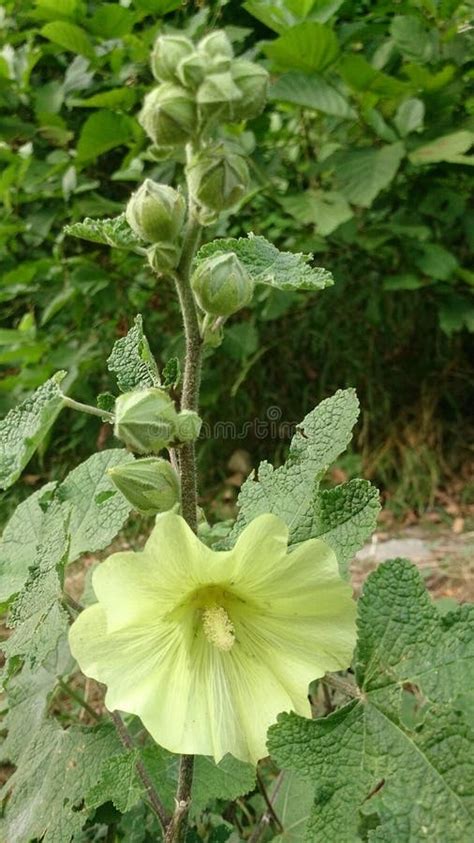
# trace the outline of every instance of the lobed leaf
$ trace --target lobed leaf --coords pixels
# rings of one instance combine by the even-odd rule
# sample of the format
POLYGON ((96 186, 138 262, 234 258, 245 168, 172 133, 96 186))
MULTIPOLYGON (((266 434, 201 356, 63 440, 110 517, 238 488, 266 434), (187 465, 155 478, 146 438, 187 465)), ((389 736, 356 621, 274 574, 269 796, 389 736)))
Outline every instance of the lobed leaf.
POLYGON ((110 372, 116 373, 118 385, 122 392, 126 392, 136 389, 160 385, 160 379, 158 369, 154 358, 151 352, 147 338, 143 331, 143 322, 142 317, 139 313, 135 318, 133 327, 129 330, 126 336, 117 340, 107 361, 107 365, 110 372))
POLYGON ((41 386, 29 397, 20 404, 12 409, 0 423, 0 488, 5 489, 11 486, 19 477, 22 471, 46 436, 63 406, 63 399, 59 386, 65 376, 65 372, 59 372, 41 386))
POLYGON ((72 236, 93 242, 108 245, 117 248, 135 251, 141 254, 146 249, 147 244, 138 237, 132 230, 128 224, 124 212, 117 217, 113 218, 94 219, 86 218, 81 222, 66 225, 63 230, 66 235, 72 236))
POLYGON ((333 276, 329 271, 319 267, 312 268, 309 264, 313 256, 299 253, 281 252, 272 244, 263 237, 249 234, 247 238, 229 238, 216 240, 201 247, 196 257, 198 263, 207 258, 228 251, 233 251, 244 265, 253 281, 257 284, 266 284, 277 289, 289 291, 298 290, 316 291, 331 286, 334 282, 333 276))
POLYGON ((446 843, 469 839, 474 815, 474 763, 472 752, 474 736, 465 718, 466 696, 472 701, 474 690, 474 639, 473 635, 474 607, 464 606, 442 618, 428 596, 417 568, 405 560, 395 560, 382 565, 368 578, 359 607, 359 640, 356 656, 357 698, 328 717, 312 720, 285 713, 269 731, 269 748, 276 762, 314 783, 314 803, 305 839, 314 843, 335 839, 340 843, 355 843, 364 839, 375 841, 400 840, 413 842, 426 839, 446 843))

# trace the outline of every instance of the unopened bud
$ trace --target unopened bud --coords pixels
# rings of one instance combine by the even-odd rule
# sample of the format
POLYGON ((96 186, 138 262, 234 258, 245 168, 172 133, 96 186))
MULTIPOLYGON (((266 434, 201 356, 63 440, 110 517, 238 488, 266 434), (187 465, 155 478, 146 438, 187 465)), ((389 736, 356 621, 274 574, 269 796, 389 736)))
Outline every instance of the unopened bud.
POLYGON ((230 208, 238 202, 246 193, 249 181, 249 172, 244 159, 241 155, 228 151, 223 146, 198 153, 190 163, 187 171, 190 193, 198 204, 215 211, 220 211, 230 208))
POLYGON ((179 64, 177 70, 177 75, 180 82, 184 87, 188 87, 194 89, 200 85, 209 71, 209 60, 207 56, 197 51, 183 59, 179 64))
POLYGON ((212 58, 219 56, 224 56, 229 59, 233 59, 233 49, 230 41, 226 34, 223 30, 218 30, 210 33, 201 39, 198 45, 198 49, 212 58))
POLYGON ((185 58, 193 53, 194 49, 193 43, 186 37, 182 35, 159 35, 155 42, 151 57, 151 66, 153 74, 158 81, 169 81, 174 82, 178 80, 177 71, 179 63, 185 58))
POLYGON ((191 410, 182 410, 178 415, 176 426, 176 439, 182 443, 188 443, 194 441, 198 438, 202 425, 202 421, 198 414, 191 410))
POLYGON ((231 69, 232 77, 234 82, 241 92, 241 96, 239 100, 235 102, 234 109, 234 119, 249 119, 258 116, 264 109, 267 98, 269 76, 266 70, 258 64, 244 60, 237 60, 232 63, 231 69))
POLYGON ((139 115, 139 122, 153 142, 159 146, 170 146, 184 144, 192 137, 196 130, 197 113, 195 103, 192 94, 180 86, 169 83, 164 83, 149 93, 145 98, 143 107, 139 115))
POLYGON ((180 482, 175 470, 167 460, 157 457, 149 457, 118 465, 111 468, 107 472, 118 489, 136 510, 145 515, 154 515, 171 509, 180 501, 180 482))
POLYGON ((161 242, 153 245, 147 252, 147 256, 148 262, 152 270, 159 275, 167 274, 170 270, 174 270, 177 266, 181 255, 181 247, 176 244, 168 242, 161 242))
POLYGON ((186 203, 184 197, 172 187, 147 179, 131 197, 126 207, 126 219, 133 231, 143 239, 155 243, 163 241, 176 241, 181 231, 184 222, 186 210, 186 203))
POLYGON ((211 117, 216 120, 229 121, 236 118, 234 116, 237 112, 239 102, 242 98, 242 92, 233 80, 230 71, 209 75, 200 86, 197 93, 197 101, 201 117, 207 119, 211 117))
POLYGON ((198 266, 192 276, 192 287, 198 303, 202 310, 215 316, 229 316, 236 312, 250 303, 253 293, 253 283, 246 269, 234 252, 228 252, 215 255, 203 260, 198 266))
POLYGON ((166 391, 159 388, 151 387, 149 388, 125 393, 118 398, 115 405, 115 421, 114 432, 116 436, 134 451, 141 454, 147 454, 158 453, 174 439, 177 413, 173 402, 166 391))

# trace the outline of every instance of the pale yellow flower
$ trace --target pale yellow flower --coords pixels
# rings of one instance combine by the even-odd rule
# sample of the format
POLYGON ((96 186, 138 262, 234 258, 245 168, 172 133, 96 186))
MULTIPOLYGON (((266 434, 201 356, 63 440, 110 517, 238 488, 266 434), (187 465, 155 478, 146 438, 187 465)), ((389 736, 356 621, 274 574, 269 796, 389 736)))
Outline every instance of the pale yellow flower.
POLYGON ((340 578, 335 554, 324 541, 312 539, 287 552, 288 529, 282 520, 272 515, 260 515, 242 532, 232 551, 219 552, 211 550, 194 535, 181 516, 169 512, 160 516, 143 552, 114 553, 93 573, 93 587, 99 602, 84 610, 69 630, 71 650, 85 674, 107 685, 106 707, 136 714, 159 744, 174 753, 213 755, 217 762, 227 753, 254 762, 266 755, 266 732, 281 711, 294 711, 309 717, 308 684, 325 673, 348 667, 355 642, 355 609, 350 586, 340 578))

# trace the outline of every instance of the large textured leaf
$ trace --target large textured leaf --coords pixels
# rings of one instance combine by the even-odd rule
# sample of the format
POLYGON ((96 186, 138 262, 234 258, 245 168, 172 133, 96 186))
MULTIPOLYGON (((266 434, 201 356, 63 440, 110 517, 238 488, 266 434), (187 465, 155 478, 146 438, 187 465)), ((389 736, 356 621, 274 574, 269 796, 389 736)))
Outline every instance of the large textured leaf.
POLYGON ((2 795, 12 790, 0 828, 2 839, 11 843, 29 843, 33 840, 41 840, 45 843, 67 843, 81 830, 87 819, 89 811, 83 800, 98 780, 103 764, 110 756, 119 753, 121 748, 112 725, 101 725, 90 730, 73 727, 63 729, 53 721, 45 721, 42 727, 28 743, 16 763, 16 770, 5 786, 2 795))
POLYGON ((320 479, 330 465, 346 448, 352 436, 352 429, 357 419, 359 408, 354 390, 339 390, 333 397, 322 402, 304 418, 292 439, 288 456, 284 465, 276 469, 268 462, 261 462, 256 472, 252 472, 243 485, 238 499, 239 515, 226 544, 231 545, 247 524, 259 514, 271 512, 283 519, 289 527, 291 544, 312 538, 317 527, 319 514, 315 510, 314 500, 320 479))
POLYGON ((350 203, 364 207, 369 207, 380 192, 390 184, 397 172, 405 152, 403 144, 399 142, 376 149, 363 149, 346 151, 335 156, 336 177, 339 189, 350 203))
POLYGON ((195 770, 192 791, 192 810, 194 814, 198 814, 211 802, 216 799, 234 800, 246 794, 254 788, 256 779, 254 766, 236 759, 230 755, 226 755, 217 765, 212 758, 201 756, 196 757, 195 770))
POLYGON ((464 719, 463 708, 474 693, 474 607, 465 605, 442 618, 429 598, 417 569, 404 559, 385 563, 368 579, 359 607, 359 641, 356 656, 356 676, 355 699, 331 715, 314 721, 285 713, 269 731, 269 748, 277 763, 296 772, 314 783, 315 801, 306 836, 308 843, 336 840, 340 843, 356 843, 361 840, 452 843, 470 839, 474 818, 474 799, 471 783, 474 776, 473 735, 464 719))
POLYGON ((47 434, 63 406, 63 398, 60 391, 59 386, 66 373, 59 372, 36 390, 33 395, 11 410, 0 423, 0 489, 6 489, 16 481, 36 450, 47 434))
POLYGON ((143 794, 143 786, 136 775, 136 764, 139 759, 139 750, 135 749, 106 759, 100 771, 100 776, 86 796, 86 806, 91 810, 98 807, 106 802, 111 801, 120 812, 125 813, 135 806, 143 794))
POLYGON ((147 244, 138 237, 137 237, 128 224, 125 217, 125 213, 123 213, 115 218, 94 219, 86 218, 81 222, 64 226, 64 232, 66 235, 73 236, 93 242, 104 244, 117 248, 135 251, 142 253, 145 249, 147 244))
POLYGON ((143 331, 143 322, 142 317, 139 313, 135 318, 133 326, 126 335, 115 342, 112 352, 107 361, 109 371, 116 373, 118 386, 124 392, 136 389, 160 385, 160 379, 156 363, 151 352, 148 341, 143 331))
POLYGON ((5 601, 21 589, 26 579, 28 570, 34 560, 44 513, 41 504, 42 498, 47 498, 56 485, 55 483, 50 483, 31 495, 17 507, 4 529, 0 544, 0 603, 5 601))
POLYGON ((271 100, 285 102, 316 110, 326 114, 348 119, 355 119, 357 115, 343 95, 332 85, 327 82, 322 75, 293 72, 289 72, 284 74, 271 86, 269 96, 271 100))
POLYGON ((55 648, 68 629, 68 616, 62 605, 62 577, 69 549, 69 535, 68 531, 69 511, 55 501, 49 508, 41 526, 34 562, 30 569, 24 586, 12 604, 7 623, 13 631, 3 647, 7 660, 18 658, 23 659, 31 668, 43 664, 55 648))
POLYGON ((271 58, 276 67, 283 70, 301 70, 307 72, 319 72, 323 70, 336 59, 339 52, 339 45, 335 33, 326 25, 316 22, 304 22, 290 28, 274 41, 264 44, 263 48, 267 56, 271 58))
POLYGON ((249 234, 247 238, 231 238, 216 240, 203 246, 199 251, 196 257, 197 263, 213 255, 228 251, 234 251, 246 268, 254 282, 268 285, 283 290, 320 290, 334 283, 332 275, 329 271, 319 267, 314 268, 308 265, 313 256, 299 253, 281 252, 263 237, 249 234))
POLYGON ((69 524, 70 541, 68 555, 69 562, 78 558, 82 553, 98 551, 108 546, 118 533, 125 522, 131 510, 130 504, 116 488, 108 475, 107 470, 116 465, 134 460, 133 455, 122 448, 105 450, 94 454, 70 473, 57 490, 57 499, 70 511, 69 524))

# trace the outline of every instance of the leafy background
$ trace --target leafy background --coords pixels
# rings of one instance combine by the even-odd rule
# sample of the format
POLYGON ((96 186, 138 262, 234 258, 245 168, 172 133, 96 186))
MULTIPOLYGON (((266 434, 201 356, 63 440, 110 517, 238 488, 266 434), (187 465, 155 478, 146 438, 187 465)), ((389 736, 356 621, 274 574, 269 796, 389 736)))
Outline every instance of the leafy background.
MULTIPOLYGON (((290 296, 283 291, 261 288, 255 304, 229 326, 223 348, 208 362, 203 391, 204 410, 209 421, 265 419, 268 407, 279 407, 284 422, 297 420, 320 399, 344 385, 356 386, 364 410, 356 439, 358 456, 351 455, 342 465, 348 476, 361 471, 382 486, 396 511, 432 502, 437 486, 469 471, 467 398, 473 377, 466 354, 474 319, 469 254, 474 237, 474 215, 469 205, 473 99, 471 86, 472 31, 467 24, 471 4, 453 2, 400 2, 395 14, 391 3, 314 2, 180 3, 169 0, 134 0, 127 5, 71 0, 6 1, 2 4, 0 185, 3 204, 0 226, 2 325, 0 332, 0 408, 2 413, 59 368, 70 371, 68 386, 77 399, 89 401, 111 386, 101 364, 117 335, 125 334, 137 311, 143 312, 152 348, 162 362, 181 350, 180 323, 170 290, 155 284, 139 256, 63 237, 63 225, 91 216, 115 215, 145 174, 164 181, 180 180, 180 161, 151 161, 143 133, 133 116, 152 81, 148 65, 149 46, 161 25, 195 32, 204 26, 225 25, 238 47, 260 57, 273 73, 272 102, 263 116, 239 133, 251 159, 253 182, 249 198, 210 235, 261 233, 281 248, 316 252, 316 262, 331 269, 337 284, 322 296, 290 296)), ((44 457, 32 463, 28 479, 63 476, 74 454, 85 452, 97 429, 91 420, 76 417, 56 425, 44 457)), ((224 472, 214 466, 230 457, 236 443, 223 439, 200 449, 206 489, 218 489, 224 472)), ((270 450, 251 427, 239 442, 256 459, 270 450)), ((289 439, 284 436, 277 443, 281 460, 289 439)))

